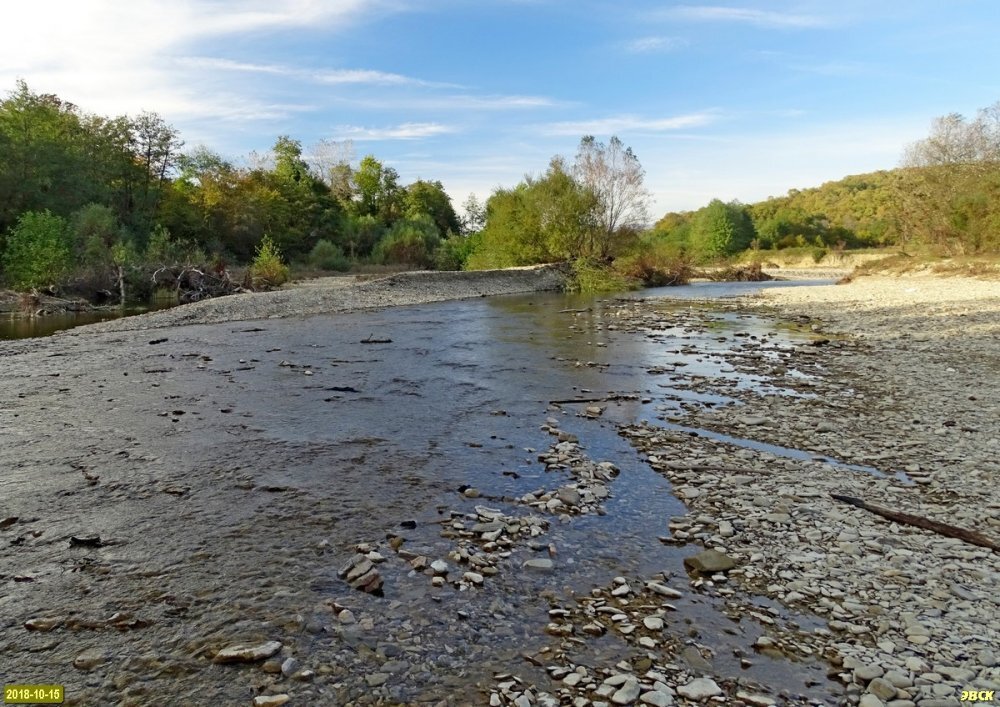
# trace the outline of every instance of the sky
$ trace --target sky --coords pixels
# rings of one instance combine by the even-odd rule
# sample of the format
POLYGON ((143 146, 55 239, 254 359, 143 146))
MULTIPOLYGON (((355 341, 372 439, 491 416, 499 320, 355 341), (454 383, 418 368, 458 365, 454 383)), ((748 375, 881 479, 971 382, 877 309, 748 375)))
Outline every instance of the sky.
POLYGON ((441 180, 458 208, 471 192, 482 200, 496 188, 513 186, 527 174, 541 174, 554 154, 572 158, 581 137, 590 133, 604 142, 614 134, 631 146, 645 169, 653 219, 665 212, 698 208, 713 198, 750 202, 854 174, 896 167, 906 145, 927 135, 932 118, 954 112, 968 116, 1000 99, 1000 3, 995 0, 899 0, 654 2, 637 0, 33 0, 5 4, 0 25, 0 92, 12 91, 20 78, 35 92, 54 93, 92 113, 115 115, 154 111, 180 131, 188 149, 203 145, 237 162, 268 150, 280 134, 299 139, 308 153, 319 140, 351 141, 355 161, 370 153, 397 170, 405 184, 418 178, 441 180))

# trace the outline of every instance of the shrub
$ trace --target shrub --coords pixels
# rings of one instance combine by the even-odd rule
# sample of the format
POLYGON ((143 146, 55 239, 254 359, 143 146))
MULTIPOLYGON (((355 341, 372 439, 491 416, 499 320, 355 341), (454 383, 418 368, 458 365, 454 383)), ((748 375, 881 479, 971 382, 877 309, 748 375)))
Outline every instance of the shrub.
POLYGON ((442 240, 434 254, 434 267, 438 270, 461 270, 465 269, 471 255, 475 249, 480 239, 478 234, 464 236, 454 235, 442 240))
POLYGON ((12 287, 23 290, 54 285, 64 276, 70 267, 72 257, 66 220, 46 212, 25 212, 8 234, 2 258, 7 280, 12 287))
POLYGON ((637 289, 642 285, 639 281, 624 275, 605 263, 587 259, 579 259, 572 262, 572 274, 566 287, 568 291, 584 293, 604 293, 637 289))
POLYGON ((341 248, 327 240, 323 239, 318 241, 311 251, 308 258, 309 264, 316 268, 323 270, 345 272, 351 268, 351 262, 344 254, 341 248))
POLYGON ((278 287, 288 281, 289 269, 282 259, 280 251, 269 235, 265 235, 256 251, 256 255, 248 273, 252 286, 257 289, 269 289, 278 287))
POLYGON ((373 261, 384 264, 403 264, 430 267, 433 263, 433 255, 438 246, 440 239, 433 221, 426 214, 417 217, 402 219, 395 223, 386 237, 377 244, 373 252, 373 261))

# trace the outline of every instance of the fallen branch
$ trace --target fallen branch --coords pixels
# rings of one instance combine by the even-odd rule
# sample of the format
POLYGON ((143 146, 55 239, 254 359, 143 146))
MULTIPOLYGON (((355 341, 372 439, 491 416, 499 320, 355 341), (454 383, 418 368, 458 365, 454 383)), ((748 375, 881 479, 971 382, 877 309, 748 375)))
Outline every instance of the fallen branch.
POLYGON ((869 503, 861 499, 838 494, 831 494, 832 498, 843 503, 865 510, 903 525, 908 525, 931 531, 943 536, 961 540, 968 543, 996 551, 1000 550, 1000 545, 989 538, 979 533, 907 513, 898 512, 887 508, 869 503))
POLYGON ((392 338, 378 339, 373 338, 374 334, 370 334, 368 338, 362 340, 358 343, 365 344, 379 344, 392 343, 392 338))
POLYGON ((580 398, 556 400, 550 400, 548 404, 557 405, 581 403, 609 402, 627 400, 634 400, 639 399, 639 395, 635 394, 610 394, 606 396, 591 398, 580 398))

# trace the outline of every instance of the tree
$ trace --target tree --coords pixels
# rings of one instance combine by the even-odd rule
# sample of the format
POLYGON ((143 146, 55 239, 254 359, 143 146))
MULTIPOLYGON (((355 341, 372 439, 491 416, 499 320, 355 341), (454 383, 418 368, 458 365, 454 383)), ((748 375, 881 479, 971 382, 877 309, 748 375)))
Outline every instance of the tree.
POLYGON ((734 254, 748 248, 755 237, 754 227, 745 206, 737 202, 724 203, 716 198, 707 206, 697 211, 692 218, 690 237, 690 247, 705 260, 734 254))
POLYGON ((486 222, 486 206, 479 201, 474 193, 470 193, 462 207, 465 215, 462 220, 462 234, 467 235, 481 231, 486 222))
POLYGON ((355 216, 372 216, 381 220, 384 224, 389 225, 400 216, 400 197, 399 176, 395 169, 385 166, 372 155, 368 155, 361 160, 358 168, 352 176, 354 186, 355 200, 353 204, 355 216))
POLYGON ((636 228, 642 226, 648 219, 649 192, 643 186, 644 170, 630 147, 625 146, 617 136, 613 136, 607 146, 590 134, 581 139, 573 169, 573 173, 583 186, 590 190, 596 196, 599 227, 592 232, 593 239, 589 249, 595 257, 605 258, 611 255, 615 235, 623 228, 636 228))
POLYGON ((1000 163, 1000 100, 991 106, 978 111, 975 119, 968 121, 961 114, 953 113, 933 120, 930 136, 909 146, 904 154, 903 165, 911 167, 920 167, 985 163, 1000 163))
POLYGON ((162 196, 162 189, 167 179, 168 174, 176 165, 183 142, 179 138, 178 131, 166 123, 159 115, 149 112, 144 112, 131 121, 132 146, 138 163, 143 171, 141 192, 138 196, 138 217, 134 222, 145 237, 144 231, 150 227, 162 196))
POLYGON ((597 197, 569 174, 562 159, 553 158, 544 176, 540 178, 529 177, 512 189, 497 189, 486 204, 486 221, 478 248, 467 261, 470 267, 477 268, 517 266, 591 256, 592 233, 597 226, 597 197))
POLYGON ((461 223, 452 205, 451 200, 440 181, 433 181, 417 180, 405 188, 402 199, 406 215, 411 217, 423 214, 429 216, 437 227, 439 236, 444 237, 449 233, 458 233, 461 229, 461 223))
POLYGON ((38 212, 27 212, 21 215, 13 229, 8 234, 2 258, 6 279, 16 289, 29 289, 56 285, 72 264, 67 222, 48 211, 38 212))

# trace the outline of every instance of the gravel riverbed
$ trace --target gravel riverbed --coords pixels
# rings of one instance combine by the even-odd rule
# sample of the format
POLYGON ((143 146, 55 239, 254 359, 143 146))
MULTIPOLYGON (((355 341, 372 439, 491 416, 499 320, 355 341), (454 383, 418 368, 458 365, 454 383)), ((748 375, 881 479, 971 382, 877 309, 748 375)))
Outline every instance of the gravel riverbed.
MULTIPOLYGON (((779 289, 732 305, 734 310, 778 317, 814 334, 811 344, 786 349, 755 340, 725 356, 735 369, 769 376, 786 390, 772 395, 730 391, 740 404, 691 408, 683 415, 662 415, 664 420, 750 442, 742 445, 645 423, 626 427, 624 433, 672 483, 691 512, 671 521, 672 540, 698 541, 732 559, 737 568, 716 577, 826 619, 825 625, 811 632, 778 632, 757 644, 758 650, 822 654, 831 664, 831 674, 844 683, 846 701, 866 707, 957 707, 965 692, 985 695, 1000 689, 999 560, 993 550, 890 521, 830 498, 833 492, 970 530, 1000 542, 1000 503, 994 490, 1000 471, 1000 282, 926 276, 899 278, 865 278, 845 286, 779 289), (808 451, 806 458, 792 458, 758 443, 808 451), (828 462, 830 458, 868 469, 851 470, 828 462)), ((640 308, 622 318, 639 328, 651 325, 649 314, 640 308)))
POLYGON ((1000 505, 993 490, 1000 471, 1000 283, 927 277, 861 279, 847 286, 784 288, 737 300, 675 303, 638 299, 472 302, 324 316, 332 312, 553 289, 563 276, 545 268, 504 273, 410 274, 359 283, 337 279, 267 294, 233 297, 86 327, 45 339, 2 342, 0 538, 0 671, 19 682, 65 682, 70 704, 176 705, 237 704, 744 705, 947 706, 1000 687, 998 560, 993 550, 890 521, 830 497, 834 492, 1000 539, 1000 505), (643 520, 635 504, 672 510, 643 520))

